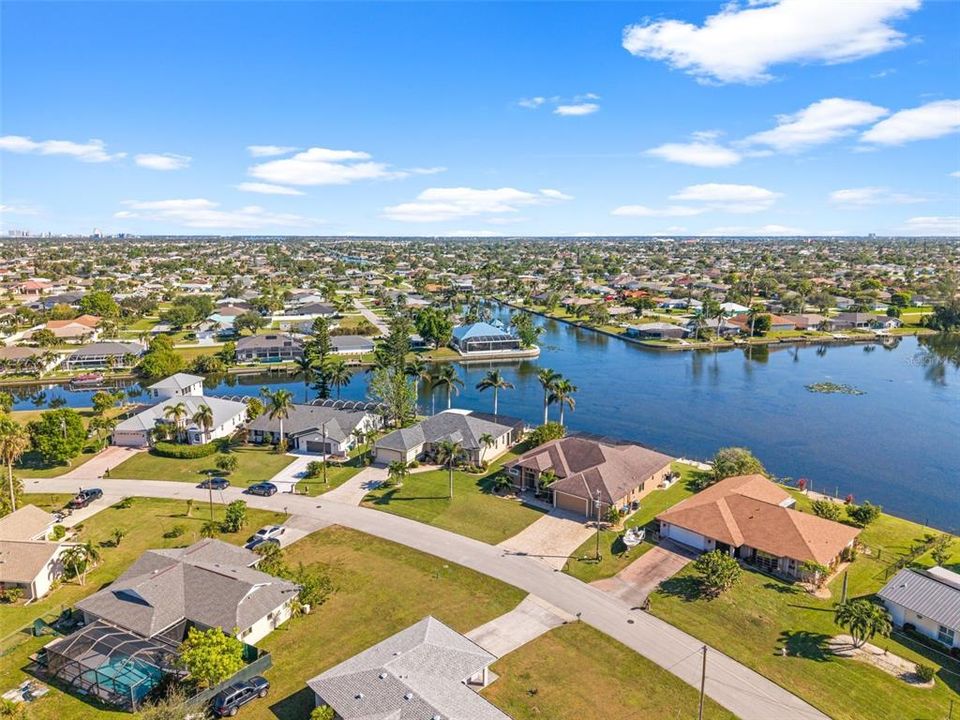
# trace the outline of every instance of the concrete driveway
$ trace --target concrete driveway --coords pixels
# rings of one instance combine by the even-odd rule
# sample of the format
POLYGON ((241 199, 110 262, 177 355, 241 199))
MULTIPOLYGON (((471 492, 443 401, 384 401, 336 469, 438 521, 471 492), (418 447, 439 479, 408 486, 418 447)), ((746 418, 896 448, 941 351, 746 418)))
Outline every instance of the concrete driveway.
POLYGON ((373 489, 377 487, 387 479, 387 468, 378 466, 370 466, 363 469, 353 477, 338 487, 326 493, 317 500, 324 499, 356 506, 360 504, 365 496, 373 489))
POLYGON ((659 545, 654 547, 613 577, 596 581, 592 585, 634 606, 641 606, 649 594, 658 587, 660 583, 672 577, 690 562, 696 556, 693 552, 669 541, 664 541, 659 545))
POLYGON ((567 622, 574 621, 575 617, 554 606, 537 596, 532 594, 525 597, 515 609, 467 633, 466 636, 481 647, 499 658, 513 651, 552 629, 567 622))
POLYGON ((139 448, 112 446, 108 446, 84 463, 61 476, 68 479, 91 480, 103 477, 106 470, 111 470, 138 453, 143 452, 146 448, 139 448))
POLYGON ((312 461, 322 459, 322 456, 316 455, 296 455, 288 452, 288 455, 295 458, 291 463, 282 469, 268 481, 277 486, 279 493, 293 493, 296 483, 304 478, 307 465, 312 461))
POLYGON ((594 529, 581 517, 558 509, 554 509, 540 518, 516 535, 501 542, 498 546, 513 553, 535 557, 556 570, 562 569, 569 556, 594 533, 594 529))

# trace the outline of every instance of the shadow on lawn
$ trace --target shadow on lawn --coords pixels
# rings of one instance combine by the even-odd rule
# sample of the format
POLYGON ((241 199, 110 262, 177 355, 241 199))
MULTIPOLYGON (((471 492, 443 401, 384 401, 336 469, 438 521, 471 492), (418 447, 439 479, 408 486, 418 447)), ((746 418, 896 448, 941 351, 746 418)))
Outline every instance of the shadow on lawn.
POLYGON ((312 690, 308 687, 305 687, 295 693, 280 700, 271 705, 269 709, 278 720, 300 720, 308 717, 315 705, 314 695, 312 690))
POLYGON ((393 502, 431 500, 449 500, 448 496, 417 496, 397 497, 397 489, 392 489, 382 495, 373 498, 370 502, 375 505, 388 505, 393 502))
POLYGON ((826 643, 830 638, 827 634, 805 631, 792 631, 786 630, 781 632, 778 641, 782 647, 786 647, 789 655, 818 661, 826 661, 833 656, 825 650, 826 643))
POLYGON ((772 581, 770 582, 764 583, 763 587, 780 594, 787 595, 794 595, 798 594, 802 591, 794 585, 772 581))
POLYGON ((701 583, 698 578, 685 576, 676 576, 660 583, 659 590, 662 594, 669 596, 678 598, 686 602, 692 602, 701 599, 707 599, 703 593, 701 583))

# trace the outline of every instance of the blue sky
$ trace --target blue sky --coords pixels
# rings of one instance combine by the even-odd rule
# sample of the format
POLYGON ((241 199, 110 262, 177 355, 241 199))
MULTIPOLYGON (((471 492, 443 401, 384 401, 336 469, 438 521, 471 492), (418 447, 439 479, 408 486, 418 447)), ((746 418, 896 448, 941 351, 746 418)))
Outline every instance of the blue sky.
POLYGON ((497 3, 375 4, 251 3, 2 3, 0 144, 2 227, 36 231, 207 234, 545 235, 610 234, 960 234, 960 3, 899 0, 837 3, 824 0, 783 0, 779 3, 497 3))

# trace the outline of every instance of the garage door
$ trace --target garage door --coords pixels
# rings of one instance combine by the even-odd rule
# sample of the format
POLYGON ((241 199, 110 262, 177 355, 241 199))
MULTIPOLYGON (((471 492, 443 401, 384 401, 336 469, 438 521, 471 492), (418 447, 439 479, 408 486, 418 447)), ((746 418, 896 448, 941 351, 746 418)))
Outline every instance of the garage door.
POLYGON ((323 454, 328 454, 332 453, 332 447, 330 442, 324 443, 321 441, 308 441, 306 443, 306 448, 307 452, 323 454))
POLYGON ((582 515, 586 516, 587 501, 583 498, 578 497, 562 493, 556 493, 555 498, 557 507, 582 515))
POLYGON ((384 448, 376 448, 376 463, 387 464, 392 462, 405 459, 402 451, 384 448))
POLYGON ((671 539, 699 550, 703 550, 705 547, 704 537, 699 534, 676 526, 670 525, 668 535, 671 539))

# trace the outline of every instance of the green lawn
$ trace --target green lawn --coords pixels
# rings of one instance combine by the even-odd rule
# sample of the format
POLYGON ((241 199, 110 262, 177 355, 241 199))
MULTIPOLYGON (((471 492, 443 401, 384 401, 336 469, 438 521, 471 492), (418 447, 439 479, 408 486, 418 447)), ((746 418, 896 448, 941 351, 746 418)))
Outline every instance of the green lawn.
MULTIPOLYGON (((611 577, 622 570, 652 547, 651 543, 645 542, 632 549, 627 548, 621 540, 622 530, 618 531, 607 529, 600 532, 601 561, 596 561, 596 539, 594 535, 582 544, 563 568, 565 572, 585 582, 592 582, 599 579, 611 577)), ((624 523, 625 527, 638 527, 646 525, 654 520, 655 516, 684 499, 692 494, 689 484, 692 478, 701 471, 689 465, 674 462, 673 469, 681 474, 681 479, 665 490, 655 490, 641 500, 641 508, 624 523)))
MULTIPOLYGON (((80 455, 70 460, 69 464, 61 465, 50 465, 43 462, 37 453, 32 451, 25 453, 14 467, 15 476, 25 479, 58 477, 78 467, 94 456, 98 450, 92 444, 88 444, 80 455)), ((40 418, 45 409, 29 410, 12 411, 11 417, 19 423, 25 424, 40 418)), ((94 416, 92 408, 75 408, 81 416, 85 427, 94 416)), ((122 408, 112 408, 107 414, 117 415, 122 412, 122 408)))
POLYGON ((324 483, 322 474, 318 477, 301 480, 297 483, 296 490, 311 496, 321 495, 340 486, 358 474, 363 468, 359 459, 356 455, 347 462, 342 464, 330 463, 327 468, 327 482, 324 483))
MULTIPOLYGON (((28 677, 23 670, 28 661, 28 656, 50 641, 49 637, 34 638, 17 632, 30 625, 35 618, 55 614, 111 582, 147 549, 185 546, 198 540, 201 526, 208 517, 206 507, 196 505, 190 518, 185 516, 187 505, 185 501, 135 498, 128 509, 108 508, 91 517, 82 524, 79 534, 80 541, 90 540, 101 544, 102 561, 88 575, 84 586, 72 581, 63 583, 38 602, 28 605, 0 606, 0 688, 5 691, 28 677), (118 527, 128 531, 118 548, 106 541, 112 530, 118 527), (176 525, 184 526, 184 533, 176 539, 162 536, 176 525)), ((126 713, 104 710, 53 688, 50 694, 30 706, 30 720, 80 720, 91 717, 131 717, 126 713)), ((252 530, 264 524, 284 522, 284 514, 248 509, 248 527, 242 533, 221 535, 219 539, 236 544, 244 543, 252 530)), ((60 508, 69 497, 65 495, 28 495, 25 500, 47 509, 60 508)), ((216 517, 222 518, 222 506, 214 505, 216 517)))
POLYGON ((138 453, 112 470, 110 476, 126 479, 163 480, 198 483, 210 474, 223 475, 235 486, 246 487, 254 483, 268 480, 294 460, 293 456, 274 453, 270 447, 238 447, 232 453, 238 460, 238 468, 233 472, 226 474, 216 469, 216 454, 208 457, 196 459, 178 459, 162 457, 149 452, 138 453))
POLYGON ((174 348, 174 352, 182 357, 188 365, 201 356, 208 355, 214 355, 221 350, 221 346, 198 346, 186 348, 184 347, 174 348))
MULTIPOLYGON (((491 669, 501 677, 480 693, 516 720, 569 720, 631 718, 693 718, 697 716, 698 694, 694 688, 610 637, 583 623, 572 623, 558 627, 497 661, 491 669)), ((704 718, 733 720, 735 716, 707 698, 704 709, 704 718)))
MULTIPOLYGON (((933 690, 915 688, 879 670, 852 660, 839 659, 822 651, 824 641, 841 631, 833 622, 833 606, 842 589, 842 578, 835 579, 830 586, 834 599, 817 599, 794 585, 750 570, 744 573, 743 583, 714 601, 699 599, 694 570, 689 566, 651 595, 651 612, 708 643, 792 691, 837 720, 865 720, 869 718, 911 718, 915 720, 940 720, 947 716, 950 699, 960 707, 960 676, 939 672, 933 690), (786 645, 790 656, 781 658, 779 650, 786 645)), ((849 569, 849 596, 854 597, 871 595, 884 585, 887 567, 930 530, 911 522, 885 515, 863 532, 860 539, 873 550, 870 556, 862 554, 849 569)), ((873 641, 896 654, 940 668, 945 662, 954 673, 960 673, 960 664, 925 649, 921 655, 892 638, 873 641)), ((955 542, 949 564, 954 570, 960 568, 960 542, 955 542)), ((927 554, 919 559, 918 565, 929 566, 933 562, 927 554)), ((810 503, 801 496, 797 506, 804 510, 810 503)))
POLYGON ((495 544, 518 533, 541 516, 542 511, 522 504, 518 501, 499 497, 491 492, 493 478, 504 461, 517 456, 513 453, 507 453, 496 461, 485 475, 471 475, 459 471, 454 473, 454 496, 450 500, 448 474, 445 469, 408 475, 403 487, 372 491, 364 502, 366 506, 435 526, 489 543, 495 544))

